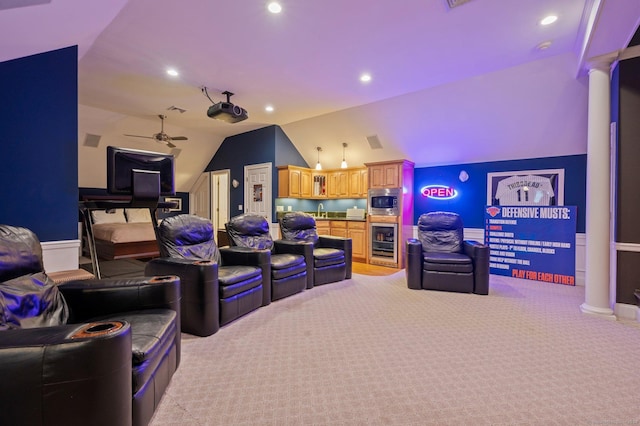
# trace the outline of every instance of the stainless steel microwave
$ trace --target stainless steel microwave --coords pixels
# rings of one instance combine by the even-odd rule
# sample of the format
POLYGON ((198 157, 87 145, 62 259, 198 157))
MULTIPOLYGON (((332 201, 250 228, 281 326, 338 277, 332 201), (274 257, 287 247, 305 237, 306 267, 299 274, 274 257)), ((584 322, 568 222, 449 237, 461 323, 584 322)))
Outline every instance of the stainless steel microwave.
POLYGON ((399 203, 398 199, 401 194, 400 188, 386 188, 382 189, 368 189, 368 215, 390 215, 399 216, 399 203))

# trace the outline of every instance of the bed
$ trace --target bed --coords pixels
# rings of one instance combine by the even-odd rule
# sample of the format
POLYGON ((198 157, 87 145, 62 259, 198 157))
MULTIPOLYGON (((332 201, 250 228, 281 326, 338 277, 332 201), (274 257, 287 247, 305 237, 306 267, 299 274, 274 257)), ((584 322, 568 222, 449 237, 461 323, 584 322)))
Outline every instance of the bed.
MULTIPOLYGON (((111 210, 94 210, 90 211, 97 258, 104 260, 113 260, 129 258, 136 259, 158 257, 159 253, 155 231, 152 223, 149 209, 137 208, 119 208, 111 210)), ((88 243, 84 245, 88 251, 88 243)))

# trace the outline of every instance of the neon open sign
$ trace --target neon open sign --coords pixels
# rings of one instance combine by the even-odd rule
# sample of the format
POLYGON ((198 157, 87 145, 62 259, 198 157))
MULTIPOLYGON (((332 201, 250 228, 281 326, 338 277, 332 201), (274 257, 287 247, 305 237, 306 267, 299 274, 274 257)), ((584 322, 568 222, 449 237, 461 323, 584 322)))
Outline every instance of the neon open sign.
POLYGON ((421 188, 421 194, 426 197, 431 198, 444 200, 448 199, 452 199, 456 197, 459 193, 453 188, 448 186, 442 185, 429 185, 421 188))

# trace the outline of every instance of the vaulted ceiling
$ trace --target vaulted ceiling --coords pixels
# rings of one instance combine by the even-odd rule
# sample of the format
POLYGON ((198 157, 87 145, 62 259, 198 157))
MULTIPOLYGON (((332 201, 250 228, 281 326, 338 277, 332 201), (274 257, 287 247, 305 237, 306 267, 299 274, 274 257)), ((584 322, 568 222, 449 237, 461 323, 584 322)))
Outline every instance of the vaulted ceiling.
MULTIPOLYGON (((458 81, 473 81, 491 73, 500 81, 500 71, 538 63, 541 72, 552 63, 578 79, 588 58, 626 47, 639 23, 640 3, 636 0, 471 0, 451 9, 446 0, 403 0, 399 2, 374 2, 367 0, 280 1, 282 13, 269 13, 266 0, 108 0, 8 0, 0 1, 0 61, 78 44, 79 48, 79 100, 81 107, 80 126, 85 132, 118 134, 120 144, 129 143, 121 134, 159 131, 158 114, 167 114, 166 132, 190 136, 190 140, 176 143, 197 174, 225 137, 273 124, 281 125, 308 163, 315 162, 317 145, 337 158, 326 158, 330 167, 339 165, 342 142, 349 143, 349 155, 361 162, 403 156, 423 165, 498 159, 507 147, 490 145, 476 155, 464 147, 452 154, 443 149, 426 149, 419 136, 406 129, 415 124, 423 136, 431 128, 419 128, 421 121, 447 119, 432 113, 438 106, 430 105, 430 118, 419 114, 419 107, 406 107, 411 96, 440 96, 447 104, 446 116, 451 116, 460 86, 453 91, 440 90, 458 81), (235 93, 231 100, 249 111, 249 120, 233 124, 207 118, 206 111, 211 104, 200 88, 207 87, 213 101, 223 100, 224 89, 235 93), (400 126, 384 124, 387 107, 406 110, 406 121, 400 126), (377 135, 384 149, 371 151, 366 136, 377 135), (538 22, 550 13, 559 16, 555 24, 544 26, 538 22), (168 67, 178 71, 178 77, 167 76, 168 67), (370 73, 371 81, 362 83, 361 74, 370 73), (267 105, 274 107, 272 112, 264 111, 267 105), (539 46, 550 41, 546 49, 539 46)), ((508 156, 516 157, 520 154, 506 150, 508 156)), ((398 121, 398 110, 391 116, 398 121)))

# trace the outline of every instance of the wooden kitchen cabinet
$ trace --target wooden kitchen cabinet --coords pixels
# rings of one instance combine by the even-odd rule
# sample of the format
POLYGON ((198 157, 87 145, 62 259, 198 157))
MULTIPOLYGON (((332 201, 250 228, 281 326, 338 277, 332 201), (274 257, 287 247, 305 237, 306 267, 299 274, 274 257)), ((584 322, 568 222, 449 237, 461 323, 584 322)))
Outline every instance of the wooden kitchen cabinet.
POLYGON ((347 237, 352 239, 352 256, 354 260, 366 262, 367 256, 367 239, 366 222, 348 221, 347 224, 347 237))
POLYGON ((347 238, 347 221, 330 221, 330 235, 345 238, 347 238))
POLYGON ((304 167, 292 166, 278 166, 278 198, 326 199, 355 198, 367 198, 369 168, 364 167, 324 171, 318 171, 304 167))
POLYGON ((363 198, 367 196, 368 184, 368 168, 359 168, 357 169, 352 169, 348 171, 349 179, 349 198, 363 198))
POLYGON ((348 197, 349 193, 349 177, 347 172, 342 170, 337 171, 332 171, 328 172, 328 198, 344 198, 348 197))
POLYGON ((369 166, 369 188, 396 188, 400 187, 400 180, 401 172, 400 174, 401 164, 395 163, 391 163, 387 164, 380 164, 369 166))
POLYGON ((311 176, 311 170, 305 168, 293 166, 280 166, 278 169, 278 197, 283 198, 310 198, 312 185, 311 176))
POLYGON ((316 218, 316 230, 319 236, 320 235, 331 235, 330 228, 330 221, 326 220, 317 220, 316 218))

